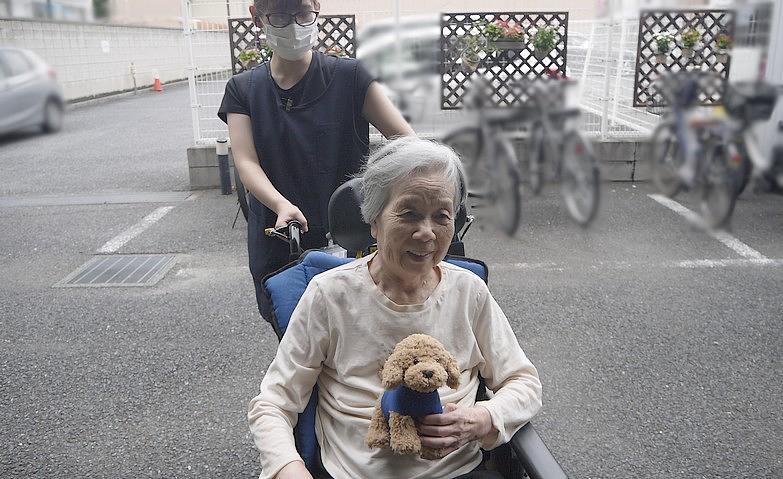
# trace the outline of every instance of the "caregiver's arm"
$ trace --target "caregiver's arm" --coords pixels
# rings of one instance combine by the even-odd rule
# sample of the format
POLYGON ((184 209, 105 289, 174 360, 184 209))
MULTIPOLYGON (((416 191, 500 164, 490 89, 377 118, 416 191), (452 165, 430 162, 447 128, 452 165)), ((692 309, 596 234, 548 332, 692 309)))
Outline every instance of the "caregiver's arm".
POLYGON ((228 127, 235 167, 238 171, 243 184, 259 201, 277 214, 276 227, 286 226, 292 219, 302 224, 303 232, 307 231, 307 220, 299 209, 284 197, 273 185, 261 167, 254 143, 252 132, 251 120, 248 115, 236 113, 228 113, 227 118, 228 127))
POLYGON ((384 135, 385 139, 402 136, 415 136, 415 133, 399 111, 385 94, 377 81, 373 81, 369 86, 365 98, 362 113, 363 117, 384 135))

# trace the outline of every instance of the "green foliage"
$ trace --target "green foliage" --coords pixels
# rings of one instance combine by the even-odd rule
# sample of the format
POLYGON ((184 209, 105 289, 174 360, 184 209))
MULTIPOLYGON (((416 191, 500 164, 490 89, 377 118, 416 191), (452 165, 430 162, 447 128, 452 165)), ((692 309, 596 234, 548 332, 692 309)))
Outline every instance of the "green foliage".
POLYGON ((533 46, 536 50, 548 52, 555 48, 557 41, 557 29, 555 26, 547 25, 537 29, 533 37, 533 46))
POLYGON ((653 39, 657 55, 658 54, 662 54, 670 52, 672 48, 674 41, 674 37, 668 30, 663 32, 659 32, 653 35, 653 39))
POLYGON ((732 39, 729 35, 721 33, 721 34, 717 35, 716 40, 716 45, 719 49, 723 50, 727 50, 731 48, 733 43, 732 39))
POLYGON ((484 26, 483 31, 485 37, 490 41, 497 41, 503 35, 503 31, 502 27, 496 23, 488 23, 484 26))
POLYGON ((701 39, 701 35, 696 29, 691 29, 681 34, 682 46, 686 48, 693 48, 697 44, 698 44, 701 39))
POLYGON ((238 59, 241 63, 246 64, 250 62, 260 62, 262 58, 260 51, 255 49, 247 49, 241 51, 238 56, 238 59))
POLYGON ((485 24, 483 28, 483 35, 490 41, 524 41, 525 35, 524 31, 521 25, 511 23, 509 20, 497 20, 492 23, 485 24))

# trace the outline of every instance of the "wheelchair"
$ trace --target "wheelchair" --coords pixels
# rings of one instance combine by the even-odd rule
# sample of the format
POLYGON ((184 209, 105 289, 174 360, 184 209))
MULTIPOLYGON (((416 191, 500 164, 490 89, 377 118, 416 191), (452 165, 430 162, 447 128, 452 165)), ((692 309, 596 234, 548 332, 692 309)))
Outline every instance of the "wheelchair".
MULTIPOLYGON (((330 237, 339 248, 332 247, 321 250, 300 251, 297 228, 290 234, 270 232, 289 242, 293 261, 281 269, 266 276, 263 280, 263 288, 266 301, 262 305, 262 314, 271 324, 279 339, 283 337, 295 307, 313 277, 332 268, 345 264, 369 252, 374 242, 368 225, 362 221, 360 210, 360 179, 356 178, 345 183, 334 192, 330 200, 328 213, 330 237)), ((568 477, 529 421, 512 437, 511 441, 490 451, 484 451, 486 468, 498 472, 507 479, 528 477, 532 479, 564 479, 568 477)), ((294 432, 296 446, 308 469, 315 478, 332 479, 321 464, 320 451, 315 432, 315 421, 319 387, 315 386, 308 404, 300 414, 294 432)), ((473 221, 462 207, 455 219, 455 236, 445 261, 469 270, 488 282, 488 268, 483 262, 465 257, 462 239, 473 221)), ((482 381, 477 400, 486 399, 486 389, 482 381)))

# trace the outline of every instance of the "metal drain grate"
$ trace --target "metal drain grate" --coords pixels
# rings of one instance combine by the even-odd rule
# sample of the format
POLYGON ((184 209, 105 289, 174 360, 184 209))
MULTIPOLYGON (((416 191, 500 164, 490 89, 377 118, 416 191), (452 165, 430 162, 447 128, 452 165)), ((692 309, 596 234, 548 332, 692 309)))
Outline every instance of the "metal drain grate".
POLYGON ((171 268, 175 262, 175 255, 165 254, 157 254, 155 255, 101 255, 93 258, 61 281, 53 286, 58 287, 120 287, 151 286, 156 284, 171 268))

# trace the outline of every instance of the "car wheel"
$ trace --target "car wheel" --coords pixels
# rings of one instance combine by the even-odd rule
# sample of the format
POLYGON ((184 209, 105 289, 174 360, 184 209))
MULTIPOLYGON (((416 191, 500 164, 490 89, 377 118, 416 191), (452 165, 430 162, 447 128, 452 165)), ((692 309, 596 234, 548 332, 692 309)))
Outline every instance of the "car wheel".
POLYGON ((63 121, 63 108, 60 102, 54 99, 49 99, 44 108, 44 121, 42 125, 43 132, 50 133, 59 131, 61 129, 63 121))

